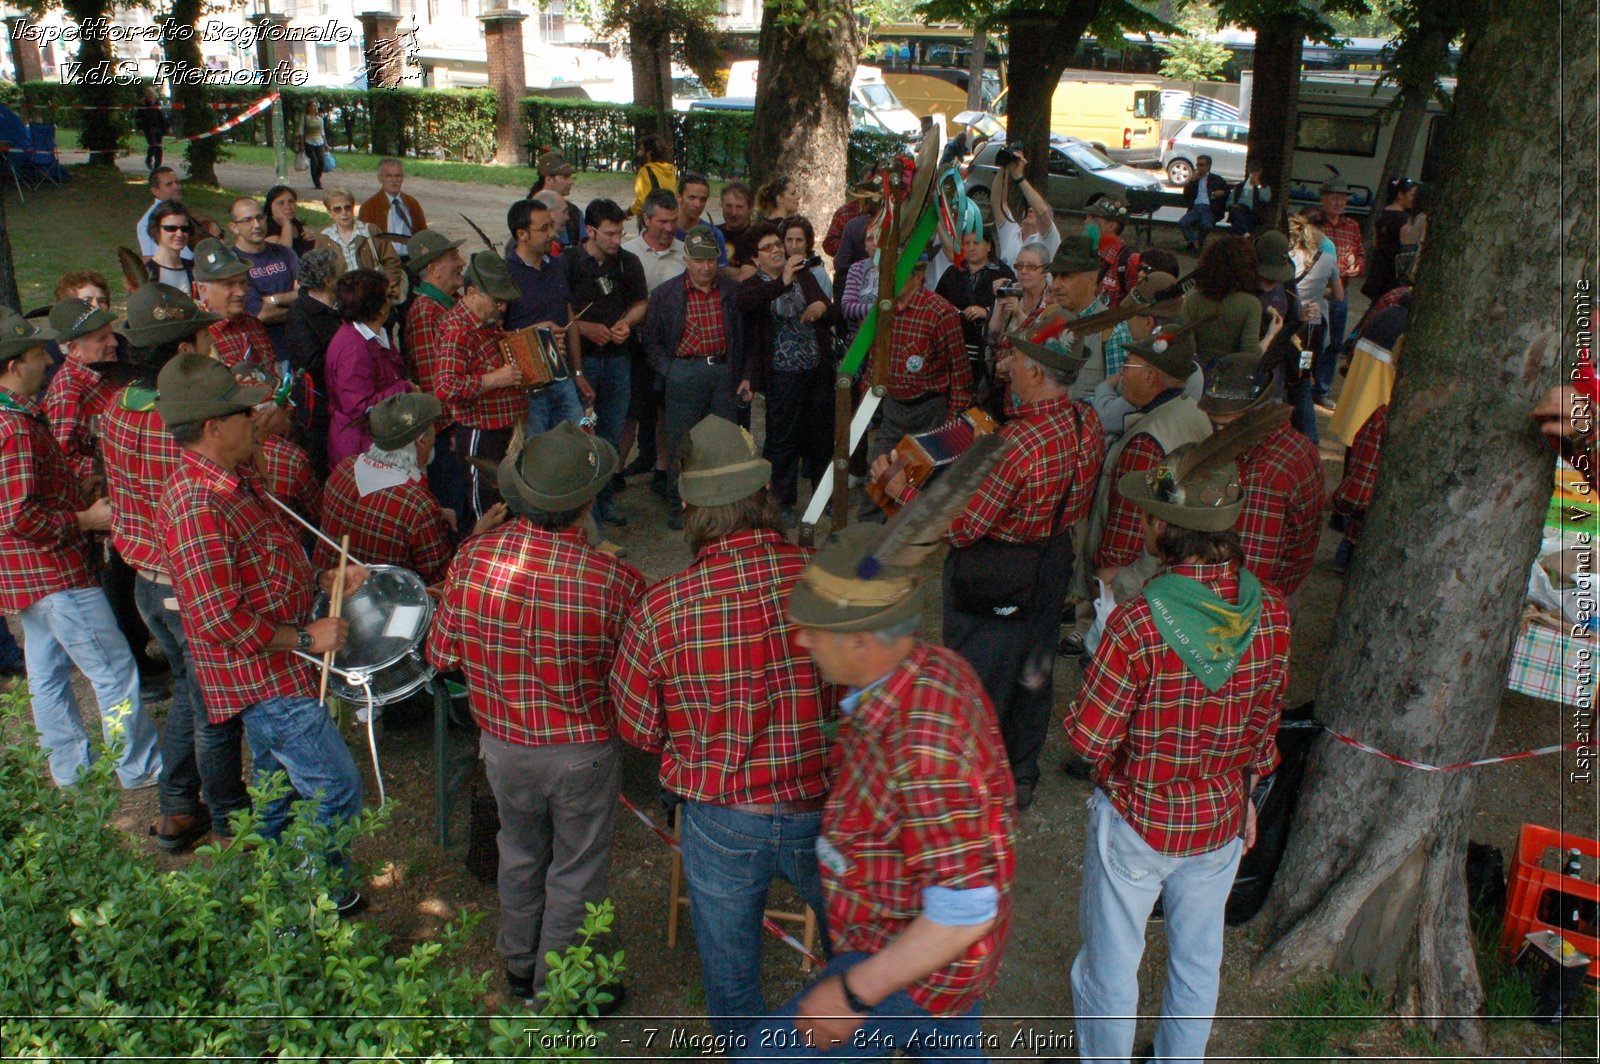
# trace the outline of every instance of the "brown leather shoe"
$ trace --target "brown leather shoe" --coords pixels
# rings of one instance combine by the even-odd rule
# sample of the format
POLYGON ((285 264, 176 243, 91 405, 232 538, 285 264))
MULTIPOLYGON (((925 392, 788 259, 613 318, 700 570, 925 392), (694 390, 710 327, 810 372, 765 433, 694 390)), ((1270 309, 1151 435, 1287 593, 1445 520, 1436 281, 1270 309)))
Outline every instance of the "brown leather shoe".
POLYGON ((211 831, 212 823, 209 811, 202 807, 196 814, 163 816, 149 828, 149 834, 155 838, 157 846, 168 852, 178 853, 190 850, 211 831))

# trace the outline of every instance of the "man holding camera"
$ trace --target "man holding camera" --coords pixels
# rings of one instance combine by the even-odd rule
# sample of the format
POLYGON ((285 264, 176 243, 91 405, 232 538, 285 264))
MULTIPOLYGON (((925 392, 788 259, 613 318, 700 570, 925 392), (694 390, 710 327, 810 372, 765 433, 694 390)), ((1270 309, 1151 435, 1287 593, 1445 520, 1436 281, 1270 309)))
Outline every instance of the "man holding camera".
POLYGON ((1019 250, 1028 243, 1036 241, 1045 245, 1044 261, 1049 261, 1060 247, 1061 235, 1055 224, 1052 210, 1045 198, 1024 178, 1027 160, 1020 148, 1005 147, 996 154, 997 173, 992 192, 995 255, 1003 263, 1013 267, 1019 250), (1026 205, 1020 217, 1014 217, 1011 210, 1010 193, 1013 184, 1021 191, 1026 205))

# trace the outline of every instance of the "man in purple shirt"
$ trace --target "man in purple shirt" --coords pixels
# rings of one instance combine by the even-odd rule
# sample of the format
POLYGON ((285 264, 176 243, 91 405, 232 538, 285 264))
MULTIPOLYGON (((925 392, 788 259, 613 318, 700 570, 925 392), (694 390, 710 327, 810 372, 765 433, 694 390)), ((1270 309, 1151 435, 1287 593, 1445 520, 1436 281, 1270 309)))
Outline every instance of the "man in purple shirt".
POLYGON ((292 249, 266 240, 266 216, 260 204, 254 198, 240 197, 233 202, 230 211, 230 225, 235 237, 234 250, 249 266, 246 311, 263 322, 279 361, 285 358, 284 333, 288 310, 297 298, 298 258, 292 249))

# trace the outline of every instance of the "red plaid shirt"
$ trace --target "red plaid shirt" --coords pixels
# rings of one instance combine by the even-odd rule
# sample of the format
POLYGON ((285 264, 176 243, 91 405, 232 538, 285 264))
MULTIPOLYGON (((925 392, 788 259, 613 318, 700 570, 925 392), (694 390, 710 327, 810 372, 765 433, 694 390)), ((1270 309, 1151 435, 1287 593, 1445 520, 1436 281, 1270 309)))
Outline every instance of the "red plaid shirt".
POLYGON ((484 390, 479 378, 505 364, 497 342, 507 334, 495 324, 480 322, 464 303, 458 302, 440 321, 439 357, 431 372, 433 393, 441 399, 453 419, 468 427, 483 430, 507 429, 524 420, 528 411, 527 390, 520 385, 484 390))
POLYGON ((267 650, 278 626, 304 623, 317 595, 317 576, 298 541, 298 526, 262 496, 253 476, 229 471, 201 455, 184 450, 180 468, 162 496, 158 523, 194 664, 195 677, 212 723, 222 723, 255 703, 274 697, 315 697, 318 670, 291 652, 267 650))
POLYGON ((1366 267, 1363 238, 1360 225, 1351 215, 1344 214, 1336 221, 1329 221, 1324 227, 1324 233, 1334 243, 1341 279, 1347 281, 1362 274, 1366 267))
POLYGON ((833 783, 824 814, 822 834, 838 855, 820 862, 828 903, 828 928, 835 952, 879 952, 922 913, 924 889, 935 886, 957 890, 992 887, 999 893, 994 927, 959 958, 906 988, 917 1005, 941 1017, 961 1014, 978 1002, 995 981, 1009 930, 1015 865, 1011 839, 1013 782, 992 707, 970 665, 954 651, 920 642, 915 650, 880 682, 862 692, 853 712, 843 718, 832 756, 833 783))
POLYGON ((37 601, 59 591, 93 587, 97 581, 91 568, 85 535, 78 529, 76 515, 83 501, 66 456, 51 433, 43 413, 35 402, 0 388, 0 613, 19 613, 37 601))
POLYGON ((158 511, 164 490, 182 464, 182 449, 172 438, 153 407, 155 392, 131 387, 120 394, 101 420, 101 444, 112 511, 111 542, 123 559, 136 570, 166 573, 166 551, 157 532, 158 511))
POLYGON ((972 406, 973 392, 971 366, 966 354, 960 316, 948 301, 919 287, 905 308, 896 310, 893 321, 887 394, 899 401, 908 401, 936 394, 949 396, 948 409, 953 416, 972 406), (919 360, 913 369, 912 359, 919 360))
POLYGON ((1135 434, 1121 451, 1115 468, 1107 474, 1112 478, 1109 496, 1109 507, 1104 531, 1093 561, 1094 568, 1122 568, 1135 562, 1144 553, 1144 540, 1141 511, 1122 497, 1117 487, 1118 482, 1126 473, 1152 468, 1166 455, 1159 443, 1150 434, 1135 434))
POLYGON ((661 756, 661 782, 668 790, 693 801, 726 804, 780 802, 824 797, 827 792, 827 743, 822 730, 837 694, 821 683, 808 654, 792 646, 794 627, 786 615, 786 597, 807 564, 810 552, 788 544, 779 532, 762 530, 733 533, 703 548, 692 567, 650 588, 631 615, 609 683, 624 740, 661 756))
POLYGON ((1101 422, 1091 406, 1063 397, 1022 405, 998 433, 1017 442, 1013 455, 990 474, 964 511, 955 519, 947 537, 953 547, 967 547, 986 537, 1013 543, 1044 541, 1081 520, 1090 508, 1106 450, 1101 422), (1065 492, 1071 494, 1058 523, 1054 519, 1065 492))
POLYGON ((615 717, 605 686, 629 610, 644 587, 643 577, 630 566, 590 547, 579 530, 547 532, 519 518, 465 542, 452 565, 428 643, 429 659, 441 669, 464 667, 472 715, 483 732, 507 742, 529 746, 607 740, 615 733, 615 717))
MULTIPOLYGON (((425 293, 419 293, 412 303, 407 315, 404 333, 406 355, 414 378, 423 390, 440 396, 438 381, 440 368, 445 358, 443 343, 443 323, 451 309, 425 293)), ((447 415, 440 419, 441 426, 448 425, 449 419, 447 415)))
MULTIPOLYGON (((1118 811, 1148 845, 1167 856, 1188 856, 1215 851, 1243 830, 1246 776, 1269 774, 1279 762, 1275 738, 1287 681, 1290 628, 1286 605, 1273 587, 1262 585, 1262 607, 1252 639, 1232 676, 1215 692, 1209 691, 1164 642, 1143 594, 1118 606, 1108 620, 1102 642, 1087 670, 1079 697, 1064 719, 1072 749, 1092 763, 1094 777, 1118 811)), ((1238 569, 1231 563, 1172 566, 1162 572, 1196 580, 1231 602, 1238 599, 1238 569)))
POLYGON ((1240 454, 1238 461, 1245 496, 1243 512, 1236 527, 1249 571, 1287 597, 1299 588, 1310 571, 1319 540, 1324 484, 1319 450, 1304 434, 1284 423, 1257 446, 1240 454))
POLYGON ((1400 285, 1384 293, 1374 301, 1365 316, 1365 320, 1369 322, 1379 314, 1388 309, 1399 304, 1406 297, 1412 294, 1412 288, 1407 285, 1400 285))
POLYGON ((1101 235, 1097 249, 1102 265, 1102 276, 1097 287, 1097 292, 1103 294, 1112 306, 1117 305, 1126 294, 1119 280, 1117 269, 1118 259, 1126 243, 1116 234, 1106 232, 1101 235))
POLYGON ((714 285, 709 292, 697 288, 685 273, 683 281, 686 293, 685 320, 683 333, 676 353, 677 357, 712 357, 724 355, 727 350, 727 329, 722 306, 720 290, 714 285))
POLYGON ((1331 499, 1331 505, 1336 512, 1352 516, 1353 520, 1347 526, 1345 536, 1353 541, 1358 540, 1359 518, 1370 505, 1377 475, 1380 452, 1387 426, 1387 403, 1377 408, 1357 432, 1346 459, 1344 474, 1331 499))
MULTIPOLYGON (((369 564, 399 566, 416 572, 429 586, 443 580, 453 552, 453 534, 437 501, 422 481, 415 480, 360 496, 355 480, 354 467, 364 456, 350 456, 334 468, 322 492, 322 530, 333 539, 349 534, 351 554, 369 564)), ((338 562, 334 551, 319 539, 314 548, 313 560, 319 568, 331 568, 338 562)))
POLYGON ((844 229, 851 220, 876 209, 876 202, 863 198, 851 197, 834 212, 822 241, 822 251, 831 258, 837 255, 844 229))
POLYGON ((263 485, 277 500, 289 506, 313 524, 319 523, 321 515, 320 492, 308 454, 297 444, 279 433, 260 441, 254 460, 263 485))
POLYGON ((99 372, 68 357, 52 380, 44 398, 43 407, 52 432, 66 454, 75 477, 80 481, 93 474, 97 445, 92 419, 104 414, 117 397, 118 389, 99 372))
POLYGON ((253 315, 246 314, 234 319, 215 323, 210 328, 213 346, 212 356, 231 368, 247 360, 270 372, 276 356, 270 339, 262 323, 253 315))

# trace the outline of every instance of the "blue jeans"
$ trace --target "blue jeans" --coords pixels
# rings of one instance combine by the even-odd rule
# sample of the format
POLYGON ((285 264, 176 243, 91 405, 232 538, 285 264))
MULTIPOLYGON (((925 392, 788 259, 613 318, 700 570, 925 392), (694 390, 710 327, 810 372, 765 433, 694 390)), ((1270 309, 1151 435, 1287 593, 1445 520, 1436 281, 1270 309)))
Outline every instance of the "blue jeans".
POLYGON ((242 722, 237 716, 217 725, 210 721, 193 674, 192 661, 171 586, 158 584, 141 575, 135 578, 134 597, 141 617, 161 648, 171 669, 172 691, 161 747, 163 763, 159 793, 160 812, 168 816, 197 814, 202 790, 219 835, 232 834, 227 825, 230 814, 251 804, 242 779, 242 722))
POLYGON ((528 415, 525 424, 525 438, 531 440, 536 436, 556 427, 565 421, 580 422, 584 415, 584 408, 573 380, 556 381, 541 390, 530 394, 528 415))
POLYGON ((1098 787, 1091 797, 1079 920, 1083 944, 1070 970, 1080 1058, 1127 1062, 1133 1047, 1139 995, 1138 971, 1145 944, 1145 926, 1156 899, 1162 898, 1170 957, 1152 1061, 1203 1060, 1216 1007, 1223 947, 1224 909, 1242 853, 1242 842, 1236 838, 1213 852, 1187 857, 1168 857, 1152 849, 1120 815, 1098 787))
MULTIPOLYGON (((632 379, 632 369, 629 356, 625 354, 586 359, 584 363, 585 376, 595 393, 593 404, 596 418, 595 435, 619 449, 623 425, 629 410, 632 379)), ((596 511, 609 512, 615 492, 609 485, 597 497, 596 511)), ((619 459, 627 458, 619 454, 619 459)))
POLYGON ((768 1010, 761 986, 762 920, 772 879, 780 876, 792 884, 817 916, 826 942, 825 900, 815 848, 822 812, 761 816, 697 802, 686 802, 681 807, 683 868, 706 995, 707 1013, 717 1033, 731 1033, 768 1010))
POLYGON ((1206 234, 1216 225, 1213 207, 1208 206, 1193 206, 1180 218, 1179 225, 1187 245, 1198 246, 1202 244, 1206 234))
POLYGON ((158 734, 141 702, 139 674, 125 636, 120 632, 103 590, 97 587, 58 591, 31 604, 19 614, 24 631, 24 650, 34 722, 41 736, 41 746, 48 752, 52 777, 59 786, 71 786, 94 759, 71 683, 73 665, 83 672, 92 686, 99 707, 103 732, 109 742, 117 714, 112 711, 126 700, 129 708, 123 720, 123 749, 116 772, 124 787, 137 787, 155 780, 162 768, 158 734))
POLYGON ((1328 300, 1326 343, 1316 354, 1313 363, 1313 372, 1315 379, 1315 401, 1322 401, 1328 397, 1337 372, 1338 361, 1344 342, 1348 319, 1348 298, 1338 301, 1328 300))
MULTIPOLYGON (((956 1017, 936 1017, 917 1005, 905 991, 895 993, 876 1005, 847 1045, 828 1049, 808 1048, 792 1023, 800 1000, 807 991, 800 992, 773 1015, 742 1031, 728 1056, 729 1062, 775 1060, 853 1061, 891 1058, 899 1046, 913 1059, 946 1059, 984 1064, 988 1059, 982 1051, 980 1017, 981 1005, 975 1004, 968 1012, 956 1017), (916 1045, 908 1045, 915 1035, 916 1045)), ((868 958, 867 953, 855 952, 833 956, 817 981, 841 974, 868 958)))
MULTIPOLYGON (((257 784, 263 784, 272 773, 284 771, 293 790, 261 809, 260 835, 274 840, 289 826, 292 802, 300 798, 320 798, 317 822, 332 827, 359 814, 363 796, 362 780, 345 741, 325 706, 312 697, 272 697, 246 707, 240 714, 253 757, 257 784)), ((342 854, 328 854, 330 867, 343 866, 342 854)))

